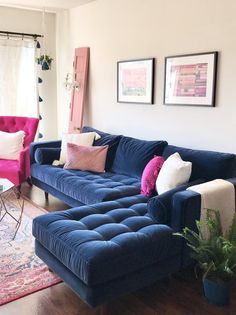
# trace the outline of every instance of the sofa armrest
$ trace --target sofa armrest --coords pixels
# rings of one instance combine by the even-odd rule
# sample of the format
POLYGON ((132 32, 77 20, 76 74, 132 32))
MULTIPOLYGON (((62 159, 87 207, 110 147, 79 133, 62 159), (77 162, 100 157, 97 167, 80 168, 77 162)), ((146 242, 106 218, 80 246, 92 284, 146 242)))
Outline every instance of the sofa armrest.
POLYGON ((55 141, 50 141, 38 142, 34 142, 30 144, 30 163, 32 164, 36 162, 35 159, 35 151, 39 148, 61 148, 61 141, 59 140, 55 141))
POLYGON ((25 147, 20 153, 19 158, 19 167, 23 177, 26 179, 30 176, 30 160, 29 147, 25 147))
POLYGON ((192 230, 196 231, 196 220, 200 220, 201 204, 201 195, 198 193, 190 190, 186 190, 177 193, 173 196, 172 203, 171 219, 171 223, 170 224, 174 231, 177 232, 181 232, 184 227, 188 227, 192 230))
POLYGON ((34 156, 36 163, 41 164, 52 164, 54 160, 59 160, 60 156, 61 149, 59 148, 37 148, 35 152, 35 156, 34 156))
POLYGON ((203 180, 199 179, 200 180, 193 181, 179 186, 164 193, 159 195, 152 198, 148 201, 148 211, 150 215, 157 223, 170 225, 171 223, 172 212, 173 204, 173 197, 177 192, 184 191, 189 187, 195 185, 205 182, 203 180))
MULTIPOLYGON (((171 223, 171 227, 177 232, 181 232, 184 227, 188 227, 192 230, 197 231, 196 226, 196 220, 200 220, 201 204, 201 196, 199 193, 189 190, 184 190, 186 191, 179 192, 173 195, 172 202, 171 223)), ((234 185, 236 192, 236 178, 231 178, 226 180, 230 182, 234 185)))
MULTIPOLYGON (((172 201, 171 225, 175 232, 180 232, 185 227, 187 227, 195 231, 196 231, 196 220, 200 220, 201 204, 201 195, 198 193, 190 190, 186 190, 181 192, 174 194, 172 201)), ((234 185, 236 191, 236 178, 231 178, 226 180, 230 182, 234 185)))
MULTIPOLYGON (((196 232, 197 232, 196 220, 200 220, 201 204, 201 195, 193 191, 189 190, 185 190, 177 193, 173 196, 172 205, 171 223, 170 225, 175 232, 182 232, 183 228, 187 227, 196 232)), ((182 243, 181 266, 182 269, 194 263, 194 260, 190 256, 190 249, 187 245, 185 240, 180 238, 176 236, 179 240, 177 241, 182 243)))

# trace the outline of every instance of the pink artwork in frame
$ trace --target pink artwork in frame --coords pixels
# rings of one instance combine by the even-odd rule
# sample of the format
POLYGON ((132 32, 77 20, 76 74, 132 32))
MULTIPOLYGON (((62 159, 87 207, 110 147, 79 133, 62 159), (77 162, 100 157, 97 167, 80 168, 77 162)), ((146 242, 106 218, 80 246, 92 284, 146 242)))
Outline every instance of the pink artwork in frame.
POLYGON ((134 103, 153 104, 153 95, 154 73, 154 57, 149 59, 144 59, 124 61, 119 61, 117 64, 117 101, 127 103, 134 103))
POLYGON ((217 62, 218 52, 213 52, 185 55, 165 57, 165 71, 164 104, 169 105, 179 105, 202 106, 215 106, 216 83, 217 69, 217 62))

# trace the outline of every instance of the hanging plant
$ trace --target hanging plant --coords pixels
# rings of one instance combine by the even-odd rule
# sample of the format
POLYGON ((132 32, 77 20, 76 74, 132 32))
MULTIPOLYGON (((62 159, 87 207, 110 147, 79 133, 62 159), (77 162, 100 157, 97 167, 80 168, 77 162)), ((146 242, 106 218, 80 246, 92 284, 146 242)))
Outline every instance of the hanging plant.
POLYGON ((42 70, 50 70, 51 68, 51 64, 53 60, 53 58, 52 58, 48 55, 40 55, 39 59, 38 57, 37 60, 38 64, 41 64, 42 70))

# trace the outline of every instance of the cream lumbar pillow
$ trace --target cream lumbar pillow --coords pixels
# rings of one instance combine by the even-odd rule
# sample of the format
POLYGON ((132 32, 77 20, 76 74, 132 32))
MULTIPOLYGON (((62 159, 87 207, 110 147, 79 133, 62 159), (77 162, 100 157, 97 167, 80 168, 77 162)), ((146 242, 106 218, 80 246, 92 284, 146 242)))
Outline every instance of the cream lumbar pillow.
MULTIPOLYGON (((57 164, 62 165, 66 163, 67 155, 67 143, 69 143, 82 146, 92 146, 95 139, 96 140, 97 140, 101 138, 99 134, 95 132, 87 132, 89 133, 73 134, 63 133, 62 136, 61 150, 59 162, 60 163, 57 164)), ((53 163, 54 165, 57 163, 53 163)))
POLYGON ((0 131, 0 159, 15 160, 19 160, 20 151, 24 150, 23 149, 24 139, 25 135, 24 131, 20 131, 13 133, 11 133, 0 131))
POLYGON ((167 158, 162 167, 156 181, 156 189, 159 195, 180 185, 188 182, 190 178, 192 169, 192 163, 190 162, 183 161, 180 155, 176 152, 167 158))

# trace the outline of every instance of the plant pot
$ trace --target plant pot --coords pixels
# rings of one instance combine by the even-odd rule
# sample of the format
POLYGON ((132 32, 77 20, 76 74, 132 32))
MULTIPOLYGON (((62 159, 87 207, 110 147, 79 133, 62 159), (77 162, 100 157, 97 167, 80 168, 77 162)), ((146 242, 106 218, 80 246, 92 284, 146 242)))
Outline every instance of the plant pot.
POLYGON ((51 69, 52 60, 53 60, 50 56, 46 55, 41 55, 40 57, 36 59, 38 64, 41 65, 42 70, 46 71, 51 69))
POLYGON ((214 304, 221 306, 229 304, 230 298, 230 291, 231 283, 229 282, 218 281, 218 282, 208 279, 204 279, 203 282, 204 292, 206 299, 209 303, 214 304))
POLYGON ((45 70, 50 70, 50 66, 51 66, 47 61, 43 61, 42 64, 42 70, 47 71, 45 70))

